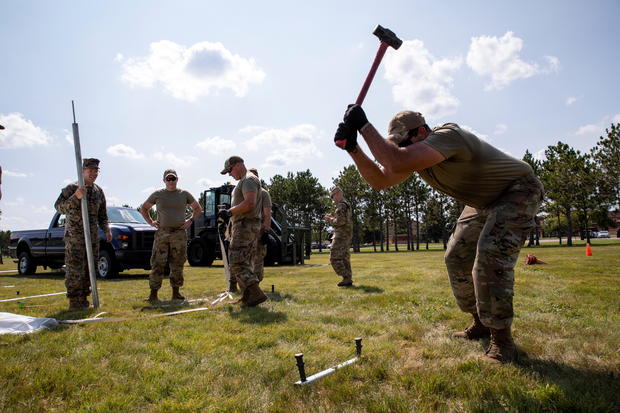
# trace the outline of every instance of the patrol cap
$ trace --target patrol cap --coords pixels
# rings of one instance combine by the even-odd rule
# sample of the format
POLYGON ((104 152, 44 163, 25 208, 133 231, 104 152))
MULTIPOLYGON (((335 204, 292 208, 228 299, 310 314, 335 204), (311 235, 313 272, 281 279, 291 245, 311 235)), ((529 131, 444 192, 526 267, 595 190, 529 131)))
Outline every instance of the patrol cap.
POLYGON ((100 160, 99 160, 95 158, 84 158, 83 161, 83 168, 94 168, 99 169, 99 166, 100 160))
POLYGON ((224 175, 230 172, 236 163, 243 162, 245 161, 240 157, 238 156, 230 156, 225 162, 224 169, 220 172, 223 176, 224 175))
POLYGON ((259 176, 258 172, 256 168, 250 168, 249 171, 250 172, 254 174, 254 175, 258 177, 259 176))
POLYGON ((169 176, 175 176, 173 177, 178 178, 177 172, 175 170, 171 169, 167 169, 164 171, 163 178, 163 179, 167 179, 165 178, 169 176))
POLYGON ((421 113, 406 110, 397 113, 391 120, 388 127, 388 135, 387 139, 397 144, 397 145, 404 141, 408 138, 408 132, 421 126, 427 124, 421 113))

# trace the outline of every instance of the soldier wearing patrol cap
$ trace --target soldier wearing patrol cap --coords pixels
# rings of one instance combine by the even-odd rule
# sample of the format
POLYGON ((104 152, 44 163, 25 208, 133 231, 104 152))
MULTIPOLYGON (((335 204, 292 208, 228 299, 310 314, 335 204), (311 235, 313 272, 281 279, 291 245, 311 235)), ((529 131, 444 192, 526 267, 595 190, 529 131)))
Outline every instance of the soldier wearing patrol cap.
POLYGON ((528 234, 535 225, 534 218, 543 200, 544 188, 528 164, 501 151, 455 123, 448 123, 430 129, 421 113, 407 110, 397 113, 390 122, 386 140, 368 120, 361 105, 350 105, 336 133, 335 142, 346 140, 346 148, 364 179, 375 189, 383 189, 399 184, 415 171, 430 186, 460 201, 466 205, 451 236, 445 255, 445 262, 453 293, 461 310, 472 315, 473 323, 463 331, 455 333, 455 337, 472 340, 490 337, 490 345, 481 360, 491 363, 506 363, 518 360, 519 354, 511 334, 513 316, 514 268, 521 248, 528 234), (378 164, 368 157, 357 144, 357 130, 361 133, 378 164))
POLYGON ((231 222, 230 233, 229 259, 231 276, 239 285, 243 291, 241 302, 246 306, 255 306, 265 301, 267 297, 259 286, 259 280, 254 271, 253 264, 256 243, 261 229, 261 205, 257 200, 261 190, 260 182, 258 178, 246 169, 243 159, 238 156, 232 156, 226 160, 221 174, 228 174, 238 182, 232 193, 231 209, 223 209, 218 212, 218 219, 231 222))
POLYGON ((111 242, 112 236, 108 223, 105 194, 101 188, 94 183, 99 173, 99 160, 94 158, 85 158, 83 162, 83 170, 84 186, 80 187, 77 182, 71 183, 64 188, 54 205, 58 212, 66 215, 65 224, 65 263, 66 267, 65 282, 70 310, 88 308, 89 304, 87 297, 91 292, 83 224, 81 210, 81 199, 86 195, 87 201, 93 256, 98 260, 99 250, 98 226, 104 231, 107 241, 111 242))
POLYGON ((350 249, 352 237, 352 212, 350 204, 344 198, 342 190, 338 187, 333 187, 330 192, 331 199, 336 205, 335 215, 327 214, 323 218, 334 228, 334 232, 330 250, 330 262, 335 272, 343 278, 337 285, 341 287, 348 287, 353 284, 352 277, 352 271, 350 261, 350 249))
POLYGON ((187 257, 187 236, 186 229, 190 227, 193 221, 201 215, 202 209, 200 205, 188 191, 177 188, 178 178, 177 172, 172 169, 166 169, 163 174, 163 179, 165 187, 152 193, 140 208, 140 212, 147 222, 157 228, 151 256, 151 273, 149 278, 150 294, 146 301, 153 303, 158 302, 158 291, 161 287, 166 264, 170 267, 170 284, 172 288, 172 300, 185 300, 179 290, 184 283, 183 272, 183 266, 187 257), (157 221, 151 218, 148 212, 154 204, 157 208, 157 221), (185 213, 187 204, 193 209, 192 218, 185 219, 185 213))

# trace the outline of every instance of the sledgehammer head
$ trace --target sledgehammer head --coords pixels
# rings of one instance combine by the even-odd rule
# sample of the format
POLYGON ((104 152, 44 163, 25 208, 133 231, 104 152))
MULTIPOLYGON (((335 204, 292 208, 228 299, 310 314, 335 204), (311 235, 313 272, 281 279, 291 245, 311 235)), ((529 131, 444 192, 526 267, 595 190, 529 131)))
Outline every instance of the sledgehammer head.
POLYGON ((402 40, 397 37, 392 31, 379 25, 378 25, 372 33, 377 36, 381 42, 387 43, 387 44, 397 50, 402 44, 402 40))

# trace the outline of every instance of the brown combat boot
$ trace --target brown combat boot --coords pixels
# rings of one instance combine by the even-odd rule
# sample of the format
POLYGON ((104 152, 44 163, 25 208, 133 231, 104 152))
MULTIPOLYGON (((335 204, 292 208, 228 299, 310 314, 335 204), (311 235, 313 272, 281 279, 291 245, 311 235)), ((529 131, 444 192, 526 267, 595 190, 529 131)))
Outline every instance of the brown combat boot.
POLYGON ((179 291, 180 287, 172 287, 172 292, 173 290, 172 296, 172 300, 185 300, 185 297, 181 295, 179 291))
POLYGON ((242 302, 245 306, 252 307, 256 306, 263 302, 267 300, 268 298, 260 288, 258 284, 253 284, 253 285, 246 287, 242 298, 242 302))
POLYGON ((490 345, 484 356, 481 357, 481 361, 493 364, 504 364, 518 361, 519 356, 517 348, 512 338, 510 327, 502 329, 491 329, 491 334, 490 345))
POLYGON ((337 286, 342 287, 347 287, 352 286, 353 282, 352 283, 352 279, 343 278, 343 280, 338 283, 337 286))
POLYGON ((239 290, 236 281, 230 281, 228 291, 232 293, 233 292, 238 292, 239 290))
POLYGON ((489 337, 491 333, 490 329, 482 324, 477 313, 473 313, 472 315, 474 319, 473 323, 463 331, 453 333, 452 337, 456 338, 460 338, 470 340, 476 340, 489 337))
POLYGON ((158 290, 154 289, 152 289, 151 288, 149 297, 144 301, 146 301, 152 304, 159 302, 158 295, 158 290))

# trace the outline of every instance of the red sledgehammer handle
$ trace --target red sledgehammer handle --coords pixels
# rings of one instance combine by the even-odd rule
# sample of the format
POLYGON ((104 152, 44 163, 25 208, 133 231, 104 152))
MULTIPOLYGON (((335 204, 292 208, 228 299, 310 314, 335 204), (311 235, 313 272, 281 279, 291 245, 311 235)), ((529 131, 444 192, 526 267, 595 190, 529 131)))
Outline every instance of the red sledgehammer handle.
MULTIPOLYGON (((355 103, 361 105, 364 100, 378 68, 386 51, 389 46, 386 42, 381 42, 375 58, 370 70, 363 85, 361 90, 355 103)), ((346 140, 342 139, 335 142, 338 147, 344 149, 346 145, 346 140)))

